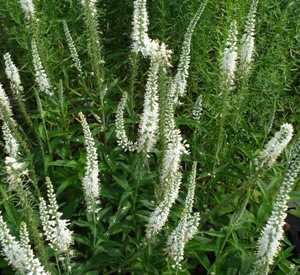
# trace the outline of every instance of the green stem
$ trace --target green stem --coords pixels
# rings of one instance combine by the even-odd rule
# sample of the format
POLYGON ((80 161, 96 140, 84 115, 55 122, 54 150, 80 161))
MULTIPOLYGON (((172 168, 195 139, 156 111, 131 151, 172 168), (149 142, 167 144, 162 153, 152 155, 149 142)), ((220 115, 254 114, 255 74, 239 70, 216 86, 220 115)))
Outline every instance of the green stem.
POLYGON ((59 260, 59 258, 56 252, 55 252, 56 266, 57 266, 58 274, 61 275, 62 274, 61 271, 59 260))

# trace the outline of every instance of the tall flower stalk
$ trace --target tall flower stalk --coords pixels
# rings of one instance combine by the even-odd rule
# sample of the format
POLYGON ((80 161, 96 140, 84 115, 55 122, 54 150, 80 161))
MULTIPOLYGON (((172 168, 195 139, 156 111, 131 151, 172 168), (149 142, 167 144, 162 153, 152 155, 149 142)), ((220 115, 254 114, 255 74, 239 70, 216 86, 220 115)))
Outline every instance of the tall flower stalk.
POLYGON ((181 184, 181 178, 182 176, 180 172, 178 172, 174 175, 172 175, 172 178, 167 178, 165 181, 166 188, 162 200, 158 204, 155 209, 151 214, 149 218, 148 222, 146 226, 146 238, 150 240, 154 238, 161 230, 167 221, 168 217, 171 207, 177 198, 178 196, 179 188, 181 184))
POLYGON ((7 124, 8 123, 4 123, 2 127, 3 138, 5 142, 5 151, 9 155, 5 157, 5 165, 4 169, 6 173, 6 177, 8 184, 9 182, 10 189, 15 190, 16 190, 17 186, 21 184, 24 180, 24 176, 28 176, 28 171, 26 163, 20 160, 19 144, 12 134, 7 124))
POLYGON ((167 243, 167 250, 174 263, 173 267, 181 269, 181 263, 184 258, 184 249, 185 245, 189 240, 193 238, 193 237, 197 231, 197 228, 199 224, 200 218, 200 213, 197 212, 192 214, 192 210, 194 199, 195 190, 196 182, 196 169, 197 165, 196 162, 193 165, 191 174, 190 178, 190 182, 186 199, 184 209, 181 215, 179 224, 176 228, 168 238, 167 243))
POLYGON ((32 121, 27 112, 25 104, 23 98, 23 91, 24 89, 21 83, 21 81, 18 69, 12 61, 10 53, 6 53, 4 56, 5 66, 5 70, 7 77, 10 81, 10 86, 12 91, 14 95, 17 99, 20 109, 28 125, 31 126, 33 125, 32 121))
POLYGON ((80 76, 81 75, 83 75, 81 62, 78 56, 77 50, 76 49, 75 44, 72 37, 67 24, 66 21, 63 21, 63 26, 67 42, 69 49, 71 53, 71 57, 74 63, 74 65, 78 72, 80 76))
POLYGON ((220 77, 219 90, 220 92, 218 96, 221 102, 220 111, 218 115, 216 141, 214 161, 212 172, 214 173, 215 169, 219 162, 219 157, 224 139, 227 136, 224 132, 224 126, 226 119, 228 108, 228 100, 229 94, 234 88, 235 82, 234 84, 237 61, 237 23, 235 20, 231 22, 228 33, 225 43, 225 47, 223 51, 221 56, 220 69, 220 77))
POLYGON ((127 98, 128 96, 126 92, 125 92, 122 97, 121 100, 118 105, 116 117, 116 132, 117 142, 120 147, 126 151, 134 151, 135 149, 135 147, 132 141, 130 140, 129 139, 126 133, 125 127, 124 114, 127 98))
POLYGON ((37 45, 35 40, 33 38, 31 45, 32 55, 34 68, 35 74, 35 80, 39 88, 39 91, 46 94, 51 97, 53 96, 52 88, 50 82, 50 81, 42 64, 40 56, 38 50, 37 45))
POLYGON ((79 114, 84 135, 84 139, 87 152, 87 159, 85 175, 83 179, 83 189, 85 194, 85 198, 87 206, 87 211, 93 213, 97 213, 99 209, 99 205, 100 201, 99 199, 100 191, 100 184, 99 175, 98 158, 97 151, 93 137, 88 124, 85 117, 81 111, 79 114))
POLYGON ((47 272, 46 273, 45 269, 40 262, 34 255, 34 253, 29 243, 30 243, 29 237, 26 225, 25 223, 21 223, 20 236, 20 241, 17 241, 15 237, 11 235, 8 228, 6 223, 3 219, 1 212, 0 214, 0 240, 2 248, 3 253, 11 266, 22 274, 51 274, 47 272))
POLYGON ((285 223, 285 219, 287 215, 288 206, 288 202, 290 198, 290 193, 294 185, 300 171, 300 159, 299 155, 300 149, 300 144, 299 139, 292 150, 297 152, 296 157, 291 163, 281 185, 280 189, 275 201, 271 215, 268 220, 266 225, 261 232, 261 236, 258 241, 257 245, 256 260, 254 264, 254 269, 252 274, 259 275, 268 274, 270 266, 274 263, 274 259, 280 251, 281 242, 284 236, 283 226, 285 223))
POLYGON ((151 62, 149 74, 147 83, 146 87, 146 91, 144 103, 144 108, 140 123, 139 130, 139 139, 137 143, 137 148, 138 152, 144 151, 146 154, 149 153, 156 143, 156 139, 158 127, 159 114, 158 91, 158 85, 157 81, 159 69, 159 63, 155 60, 152 59, 151 62))
POLYGON ((263 151, 261 151, 257 158, 254 161, 257 167, 258 168, 267 167, 269 170, 275 163, 277 158, 282 152, 291 140, 293 135, 293 127, 291 124, 285 123, 280 127, 280 131, 278 131, 275 135, 266 145, 263 151))
POLYGON ((148 56, 150 55, 149 46, 150 42, 151 44, 148 34, 148 28, 149 22, 147 10, 146 5, 146 0, 135 0, 134 3, 133 24, 132 41, 133 39, 133 48, 132 48, 135 53, 137 53, 141 52, 143 56, 148 56))
POLYGON ((242 75, 248 77, 251 69, 251 65, 253 61, 253 56, 255 49, 255 33, 256 15, 258 0, 252 0, 251 6, 246 19, 246 23, 244 33, 241 40, 241 45, 239 51, 239 65, 238 69, 242 75))
POLYGON ((148 31, 149 20, 146 5, 146 0, 135 0, 134 3, 133 24, 132 41, 132 46, 133 52, 137 54, 140 53, 145 57, 151 57, 156 59, 163 58, 168 59, 170 52, 167 48, 165 44, 155 40, 149 38, 148 31))
POLYGON ((165 142, 164 147, 164 152, 160 176, 160 201, 149 219, 146 228, 146 237, 151 240, 162 228, 167 221, 169 212, 171 207, 175 201, 177 199, 182 176, 179 170, 180 163, 182 154, 188 153, 187 146, 181 136, 180 130, 176 129, 174 115, 174 106, 173 102, 168 102, 166 108, 166 114, 164 124, 164 131, 163 133, 165 142))
POLYGON ((72 231, 69 230, 69 220, 61 219, 62 213, 58 211, 58 206, 52 184, 49 178, 47 176, 46 181, 47 193, 49 202, 48 204, 44 198, 40 197, 40 205, 39 203, 40 216, 45 237, 48 242, 49 240, 49 246, 54 250, 57 263, 59 269, 59 257, 65 261, 68 271, 70 268, 69 258, 70 250, 70 246, 73 244, 72 231))
POLYGON ((8 98, 0 82, 0 118, 7 126, 11 132, 13 136, 17 141, 21 148, 21 152, 26 156, 30 155, 30 151, 19 130, 16 121, 14 120, 13 115, 12 109, 8 98))
POLYGON ((25 15, 25 18, 29 20, 30 19, 36 20, 35 19, 35 8, 33 3, 32 0, 20 0, 21 7, 25 15))
MULTIPOLYGON (((98 92, 100 93, 101 100, 103 101, 105 90, 104 83, 104 61, 101 55, 101 46, 99 34, 99 27, 97 19, 97 13, 96 0, 81 0, 81 5, 82 5, 85 18, 85 22, 87 30, 88 36, 88 48, 92 63, 93 72, 95 76, 96 83, 98 92)), ((103 102, 102 103, 101 108, 105 108, 103 102)), ((102 116, 103 123, 105 122, 102 116)))
MULTIPOLYGON (((188 74, 191 38, 194 29, 206 5, 207 1, 205 1, 200 7, 193 18, 186 33, 179 66, 178 71, 168 93, 167 93, 165 97, 161 96, 164 100, 162 109, 159 115, 163 118, 161 123, 162 127, 161 138, 162 136, 163 150, 163 157, 160 175, 160 186, 161 184, 160 200, 158 204, 148 221, 146 228, 146 237, 151 240, 163 227, 167 220, 170 209, 172 205, 178 197, 179 188, 181 184, 181 173, 179 172, 179 168, 182 154, 188 153, 188 147, 182 137, 179 129, 176 128, 174 114, 175 102, 176 104, 179 96, 184 94, 186 87, 186 81, 188 74)), ((136 30, 142 30, 146 32, 147 20, 143 20, 141 11, 140 16, 140 28, 136 28, 136 30)), ((136 35, 137 39, 143 39, 148 42, 147 35, 139 35, 136 35)), ((142 40, 141 40, 139 45, 143 45, 142 40)), ((144 7, 140 6, 143 12, 144 7)), ((138 3, 142 4, 142 2, 137 1, 138 3)))
POLYGON ((235 20, 231 22, 229 29, 228 35, 225 43, 225 47, 222 54, 221 65, 220 63, 221 78, 220 87, 221 93, 228 92, 226 91, 231 90, 234 88, 234 84, 235 74, 237 66, 237 23, 235 20))
POLYGON ((96 244, 97 224, 97 214, 100 209, 100 198, 99 200, 100 192, 100 184, 99 175, 98 158, 97 151, 93 137, 88 124, 84 115, 80 111, 79 116, 80 117, 84 135, 84 139, 87 153, 86 169, 85 174, 83 180, 83 187, 87 208, 87 212, 92 214, 92 223, 94 238, 94 248, 96 244))
POLYGON ((207 0, 205 0, 198 9, 190 23, 186 32, 181 52, 180 59, 177 72, 171 87, 171 95, 176 103, 178 101, 178 97, 183 97, 186 92, 187 83, 187 79, 189 74, 188 70, 189 70, 190 59, 191 43, 192 36, 195 28, 207 4, 207 0))

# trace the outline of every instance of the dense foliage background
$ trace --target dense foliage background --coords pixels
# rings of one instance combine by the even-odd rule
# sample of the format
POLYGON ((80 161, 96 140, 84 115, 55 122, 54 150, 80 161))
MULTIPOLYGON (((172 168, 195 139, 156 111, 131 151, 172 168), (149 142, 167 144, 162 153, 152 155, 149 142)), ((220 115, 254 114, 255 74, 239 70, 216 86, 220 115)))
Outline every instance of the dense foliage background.
MULTIPOLYGON (((294 141, 299 137, 300 115, 299 101, 300 57, 300 7, 298 1, 286 1, 266 0, 259 2, 257 12, 255 61, 247 85, 240 83, 229 97, 219 161, 215 162, 215 145, 217 141, 218 121, 223 100, 219 96, 219 63, 230 23, 236 19, 241 38, 250 1, 210 0, 194 31, 191 48, 191 62, 187 93, 180 106, 176 107, 175 120, 184 138, 190 146, 190 155, 184 155, 182 163, 183 183, 177 202, 172 208, 168 224, 152 244, 146 247, 141 246, 145 233, 145 226, 159 196, 159 166, 162 154, 159 148, 152 153, 143 167, 143 156, 122 150, 117 144, 115 129, 115 118, 118 104, 123 92, 133 89, 134 98, 126 106, 126 130, 131 140, 136 140, 138 122, 143 108, 143 97, 149 63, 147 59, 139 58, 136 76, 131 75, 133 55, 131 48, 133 1, 102 0, 97 3, 97 9, 102 57, 105 61, 105 80, 107 91, 102 106, 92 72, 92 65, 87 46, 88 36, 80 1, 62 0, 35 1, 36 14, 39 19, 38 43, 43 64, 56 92, 54 99, 41 94, 48 133, 46 134, 34 97, 35 86, 31 52, 31 32, 18 1, 0 0, 0 58, 8 51, 19 69, 24 89, 24 99, 34 127, 29 129, 19 112, 16 101, 10 92, 10 85, 5 73, 4 62, 1 58, 0 81, 11 100, 15 117, 24 134, 25 140, 32 153, 29 158, 33 165, 41 193, 45 193, 44 181, 47 175, 51 178, 63 218, 70 220, 74 238, 73 274, 181 274, 207 274, 213 270, 219 274, 247 274, 254 260, 257 240, 271 212, 276 195, 290 160, 288 147, 272 170, 263 172, 257 182, 249 184, 250 175, 256 174, 252 161, 283 123, 291 123, 295 129, 294 141), (165 249, 166 238, 177 225, 188 187, 188 180, 193 161, 198 163, 194 210, 202 213, 197 235, 186 246, 183 270, 173 270, 165 249), (82 187, 86 158, 82 128, 77 114, 81 111, 85 114, 96 143, 99 160, 101 188, 101 208, 97 225, 97 243, 94 247, 90 220, 86 215, 82 187), (63 29, 63 20, 67 22, 81 60, 85 77, 80 77, 73 65, 63 29), (250 186, 249 198, 244 215, 233 230, 229 227, 235 212, 239 211, 244 197, 248 194, 245 185, 250 186), (203 101, 203 111, 200 122, 193 120, 192 113, 196 99, 201 93, 203 101), (104 109, 105 119, 100 125, 94 115, 101 115, 100 105, 104 109), (64 99, 62 109, 59 100, 59 89, 63 89, 64 99), (43 141, 45 154, 43 155, 37 136, 43 141)), ((185 32, 193 15, 201 3, 197 0, 175 1, 171 0, 160 0, 147 2, 150 23, 148 35, 166 43, 173 52, 169 75, 173 76, 176 72, 185 32)), ((0 206, 13 234, 17 236, 22 214, 15 194, 9 190, 10 202, 4 199, 3 192, 0 206)), ((300 264, 287 238, 272 268, 272 274, 289 274, 291 263, 300 264)), ((14 273, 2 256, 0 266, 7 275, 14 273)), ((1 189, 7 191, 5 175, 1 172, 1 189)), ((56 274, 56 266, 49 261, 51 273, 56 274)), ((291 199, 299 196, 296 185, 291 199)), ((298 205, 292 214, 300 216, 298 205)), ((1 158, 5 157, 5 150, 0 150, 1 158)), ((49 259, 54 258, 49 251, 49 259)))

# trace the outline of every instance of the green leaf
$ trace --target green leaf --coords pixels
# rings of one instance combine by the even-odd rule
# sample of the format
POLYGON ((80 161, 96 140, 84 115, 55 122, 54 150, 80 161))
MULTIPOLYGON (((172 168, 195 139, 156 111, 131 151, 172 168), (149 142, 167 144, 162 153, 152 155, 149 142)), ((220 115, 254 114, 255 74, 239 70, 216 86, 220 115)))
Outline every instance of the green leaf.
POLYGON ((118 210, 116 214, 109 219, 110 220, 110 224, 112 225, 122 220, 126 215, 130 209, 131 207, 131 205, 129 201, 126 201, 125 205, 121 206, 118 210))
POLYGON ((56 194, 59 195, 68 187, 74 183, 74 182, 78 181, 78 177, 77 175, 73 175, 75 176, 67 177, 62 181, 59 183, 59 187, 57 189, 56 194))
POLYGON ((108 227, 107 234, 112 235, 122 232, 123 228, 123 224, 121 223, 115 223, 117 224, 112 224, 109 228, 108 227))
POLYGON ((116 176, 114 175, 112 175, 113 178, 119 186, 121 186, 124 190, 129 191, 127 190, 131 190, 131 188, 128 183, 127 180, 124 179, 116 176))
POLYGON ((54 161, 50 163, 49 162, 49 167, 50 165, 53 166, 57 166, 73 168, 80 168, 81 166, 81 164, 74 160, 56 160, 58 161, 54 161))
POLYGON ((85 228, 83 227, 87 228, 91 227, 91 223, 87 221, 81 220, 77 220, 72 222, 74 224, 75 224, 80 227, 85 228))
POLYGON ((45 143, 47 139, 47 137, 44 126, 43 124, 38 124, 38 126, 37 131, 40 138, 42 138, 42 139, 45 143))
POLYGON ((91 244, 88 238, 82 235, 81 235, 74 233, 72 234, 74 235, 72 235, 75 242, 75 243, 79 243, 84 244, 88 246, 91 246, 91 244))
POLYGON ((207 270, 209 270, 210 266, 210 261, 207 255, 206 256, 207 252, 201 251, 192 250, 194 255, 203 267, 207 270))
POLYGON ((225 237, 226 235, 226 233, 224 232, 212 230, 208 230, 210 231, 204 231, 203 233, 210 236, 219 237, 225 237))

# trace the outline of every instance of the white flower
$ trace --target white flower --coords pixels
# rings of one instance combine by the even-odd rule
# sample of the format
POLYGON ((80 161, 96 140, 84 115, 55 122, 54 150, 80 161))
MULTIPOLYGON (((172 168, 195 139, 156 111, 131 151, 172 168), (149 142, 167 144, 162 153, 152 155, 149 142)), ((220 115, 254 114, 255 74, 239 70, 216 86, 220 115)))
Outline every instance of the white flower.
POLYGON ((10 233, 7 227, 7 225, 4 221, 2 215, 0 215, 0 240, 3 252, 10 265, 22 274, 50 274, 46 272, 38 259, 34 257, 34 254, 29 244, 28 232, 25 224, 21 224, 20 237, 21 239, 19 243, 10 233))
POLYGON ((177 72, 171 87, 171 95, 174 99, 177 103, 179 95, 180 97, 184 96, 185 92, 186 92, 187 80, 189 74, 188 72, 190 61, 191 39, 196 25, 204 10, 207 3, 207 0, 201 4, 201 5, 194 16, 190 23, 184 38, 184 40, 180 57, 180 59, 177 72))
POLYGON ((45 272, 44 268, 41 264, 39 260, 36 258, 35 257, 32 248, 31 250, 29 235, 28 233, 26 224, 23 222, 21 222, 20 231, 20 244, 23 249, 24 249, 26 257, 27 257, 29 266, 32 266, 28 269, 31 270, 26 274, 33 274, 31 275, 38 274, 49 274, 51 273, 45 272))
POLYGON ((300 169, 300 159, 298 156, 290 165, 288 171, 283 180, 270 217, 269 218, 266 225, 262 231, 260 239, 259 238, 257 248, 256 260, 253 273, 258 275, 263 274, 267 274, 269 269, 269 265, 272 265, 275 257, 276 257, 280 249, 280 243, 284 236, 283 225, 285 224, 285 220, 288 207, 289 195, 298 176, 300 169))
POLYGON ((146 92, 144 102, 144 108, 139 128, 139 139, 137 143, 137 148, 138 152, 143 151, 147 153, 153 148, 156 142, 156 138, 158 126, 159 116, 158 118, 159 113, 158 94, 158 85, 157 80, 158 76, 159 64, 155 61, 151 60, 151 64, 148 79, 146 86, 146 92))
POLYGON ((160 179, 162 183, 171 175, 172 175, 176 174, 179 169, 181 157, 183 153, 188 154, 188 152, 185 144, 180 134, 180 130, 178 129, 173 129, 172 138, 168 141, 165 154, 163 158, 163 167, 161 173, 160 179))
POLYGON ((5 67, 5 71, 7 76, 10 81, 10 85, 13 92, 17 94, 23 91, 23 86, 22 88, 20 76, 17 68, 13 62, 9 53, 7 53, 4 55, 5 67))
POLYGON ((9 100, 9 99, 6 94, 3 88, 1 82, 0 85, 0 104, 1 108, 0 113, 1 119, 5 121, 5 120, 8 115, 11 119, 13 115, 11 106, 9 100))
POLYGON ((150 43, 151 45, 150 39, 148 36, 148 26, 149 22, 148 17, 146 6, 146 0, 135 0, 134 3, 133 25, 132 39, 133 41, 133 51, 137 53, 141 52, 144 56, 148 56, 148 50, 150 43))
POLYGON ((253 55, 255 47, 254 43, 255 27, 255 20, 257 8, 258 1, 257 0, 253 0, 246 20, 246 25, 244 33, 241 40, 241 45, 239 53, 239 68, 245 75, 249 74, 251 64, 253 60, 253 55))
POLYGON ((200 214, 195 212, 192 216, 192 208, 194 200, 194 196, 196 181, 196 162, 193 165, 188 192, 185 203, 185 206, 178 225, 176 228, 168 238, 167 243, 167 249, 169 256, 173 259, 175 263, 175 267, 181 267, 181 262, 184 258, 184 247, 187 242, 192 239, 194 235, 197 231, 197 228, 199 224, 200 218, 200 214))
POLYGON ((154 237, 162 228, 166 222, 172 205, 178 197, 178 193, 181 182, 181 173, 177 171, 177 174, 167 179, 166 178, 167 184, 166 183, 167 188, 165 192, 164 191, 164 196, 162 200, 151 215, 148 221, 146 228, 146 238, 150 239, 154 237))
POLYGON ((5 159, 5 168, 7 182, 9 183, 11 189, 14 190, 15 190, 17 186, 23 182, 24 178, 24 176, 27 176, 28 174, 27 166, 26 163, 22 162, 19 162, 16 158, 8 156, 6 156, 5 159))
POLYGON ((82 6, 86 9, 88 8, 93 18, 95 18, 97 14, 97 9, 96 4, 97 0, 81 0, 81 2, 82 6))
POLYGON ((137 53, 141 53, 145 57, 150 57, 158 62, 165 65, 170 66, 169 59, 171 55, 171 51, 167 49, 166 45, 163 43, 158 42, 160 41, 150 39, 148 35, 148 27, 149 23, 147 10, 146 7, 146 0, 135 0, 134 3, 133 26, 132 38, 133 42, 133 52, 137 53))
POLYGON ((40 201, 39 207, 43 230, 47 240, 50 242, 50 247, 59 253, 67 253, 71 244, 73 244, 72 232, 68 228, 69 224, 68 220, 61 219, 62 213, 58 212, 58 207, 52 184, 49 178, 46 178, 47 193, 49 201, 49 206, 46 202, 41 196, 40 201))
POLYGON ((193 112, 193 119, 197 121, 199 121, 201 117, 202 113, 202 97, 200 94, 197 99, 194 105, 193 112))
POLYGON ((19 145, 17 141, 12 134, 7 123, 5 121, 2 126, 3 140, 4 138, 5 144, 5 150, 7 154, 11 157, 17 158, 17 157, 19 154, 19 145))
POLYGON ((82 66, 76 49, 75 44, 68 28, 67 22, 63 21, 64 30, 68 46, 71 53, 71 56, 75 66, 81 76, 82 73, 82 66))
POLYGON ((125 150, 132 151, 136 150, 135 149, 135 147, 132 141, 129 140, 126 133, 124 123, 124 112, 127 99, 127 93, 124 93, 121 100, 118 105, 116 117, 116 134, 118 146, 119 146, 125 150))
POLYGON ((45 93, 50 96, 53 96, 53 92, 51 91, 51 87, 49 79, 43 67, 38 51, 36 43, 33 39, 32 41, 32 52, 33 62, 35 74, 35 80, 38 85, 40 91, 45 93))
POLYGON ((25 14, 26 19, 31 19, 29 18, 35 19, 35 10, 32 0, 20 0, 20 2, 22 9, 25 14))
POLYGON ((274 164, 275 163, 277 158, 288 144, 292 138, 293 134, 293 127, 291 124, 285 123, 280 127, 280 131, 278 131, 275 135, 265 146, 264 150, 260 152, 260 153, 256 159, 254 160, 257 167, 262 167, 266 166, 270 169, 274 164))
POLYGON ((87 155, 87 159, 85 175, 83 179, 83 188, 85 193, 85 197, 89 212, 92 211, 96 211, 96 204, 98 203, 100 191, 99 171, 98 164, 98 159, 97 150, 88 124, 83 114, 80 111, 79 116, 81 120, 81 124, 83 128, 85 145, 86 145, 87 155))
POLYGON ((233 21, 230 25, 229 31, 225 44, 225 48, 222 54, 221 65, 220 64, 221 76, 221 89, 224 90, 232 89, 234 85, 234 81, 236 68, 237 52, 237 25, 236 21, 233 21))

